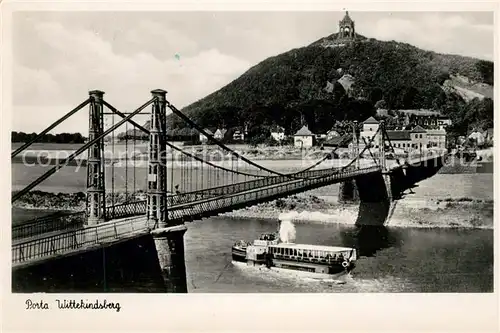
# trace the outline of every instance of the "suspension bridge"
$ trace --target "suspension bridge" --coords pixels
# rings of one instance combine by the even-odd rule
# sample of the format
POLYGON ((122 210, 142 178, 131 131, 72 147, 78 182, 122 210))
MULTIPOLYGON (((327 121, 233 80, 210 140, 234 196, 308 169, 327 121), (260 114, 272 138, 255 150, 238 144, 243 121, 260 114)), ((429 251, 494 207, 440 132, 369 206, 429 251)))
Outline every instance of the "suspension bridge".
MULTIPOLYGON (((34 280, 45 280, 51 274, 46 266, 58 261, 83 256, 87 254, 147 238, 156 257, 166 292, 186 292, 183 234, 186 230, 186 222, 194 221, 325 186, 341 183, 341 196, 360 199, 359 223, 384 224, 391 212, 392 203, 403 191, 422 179, 430 177, 442 166, 445 156, 439 155, 418 158, 389 166, 386 160, 387 151, 395 152, 382 123, 378 130, 361 150, 359 144, 353 144, 351 161, 341 166, 323 166, 338 148, 332 150, 302 170, 286 173, 273 170, 247 158, 223 143, 185 115, 166 99, 166 91, 157 89, 151 92, 152 98, 132 112, 121 112, 104 100, 104 92, 98 90, 89 92, 89 98, 45 129, 39 135, 12 152, 11 157, 15 158, 44 135, 73 115, 88 106, 89 112, 89 137, 87 142, 63 160, 57 160, 53 166, 24 188, 12 194, 13 203, 21 198, 47 179, 85 153, 87 177, 86 198, 86 209, 78 212, 54 214, 12 227, 12 248, 13 290, 27 290, 34 280), (192 133, 203 135, 223 153, 224 161, 216 161, 175 145, 167 125, 167 108, 188 125, 192 133), (114 133, 125 126, 126 155, 129 143, 134 151, 133 158, 125 157, 125 194, 116 189, 123 188, 123 184, 117 184, 115 162, 105 158, 105 151, 110 149, 115 157, 114 133), (147 148, 147 167, 143 182, 139 182, 135 162, 136 139, 138 131, 149 138, 147 148), (133 119, 141 114, 149 117, 149 124, 144 126, 133 119), (366 154, 371 155, 371 163, 359 163, 366 154), (105 126, 105 117, 112 117, 110 126, 105 126), (363 215, 370 210, 369 223, 363 215), (128 135, 128 126, 132 126, 132 135, 128 135), (378 147, 375 153, 371 147, 378 147)), ((353 137, 357 137, 357 124, 353 124, 353 137)))

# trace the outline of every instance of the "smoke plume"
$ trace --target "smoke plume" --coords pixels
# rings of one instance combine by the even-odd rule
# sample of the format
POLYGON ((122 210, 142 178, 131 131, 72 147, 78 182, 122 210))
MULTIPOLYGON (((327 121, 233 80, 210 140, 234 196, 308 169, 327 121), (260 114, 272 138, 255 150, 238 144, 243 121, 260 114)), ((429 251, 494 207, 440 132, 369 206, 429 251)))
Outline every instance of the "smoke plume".
POLYGON ((296 230, 294 224, 293 225, 292 220, 298 213, 294 211, 293 212, 280 214, 279 219, 281 221, 280 226, 279 233, 281 241, 285 243, 292 243, 295 241, 296 235, 296 230))

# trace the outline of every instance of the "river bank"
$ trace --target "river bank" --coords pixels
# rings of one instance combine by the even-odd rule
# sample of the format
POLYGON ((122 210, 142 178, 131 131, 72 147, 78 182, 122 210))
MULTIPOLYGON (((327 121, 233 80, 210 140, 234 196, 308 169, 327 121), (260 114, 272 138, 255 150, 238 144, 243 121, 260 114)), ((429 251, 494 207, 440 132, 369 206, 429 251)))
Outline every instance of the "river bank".
MULTIPOLYGON (((494 224, 493 213, 493 200, 462 198, 455 199, 449 198, 423 202, 416 200, 399 200, 393 203, 394 209, 386 226, 410 227, 419 228, 470 228, 493 229, 494 224)), ((357 204, 337 204, 335 199, 330 200, 313 196, 296 196, 254 206, 222 215, 223 218, 269 219, 274 220, 283 219, 283 214, 287 214, 286 218, 296 223, 308 223, 341 224, 354 225, 356 220, 359 208, 357 204)))
MULTIPOLYGON (((387 224, 389 226, 429 228, 475 228, 492 229, 494 224, 493 215, 493 200, 487 199, 474 199, 465 197, 463 198, 450 198, 431 200, 402 199, 393 203, 394 207, 392 214, 387 224)), ((329 224, 333 223, 351 225, 355 223, 359 209, 356 203, 344 204, 338 203, 336 196, 319 196, 311 194, 312 191, 307 194, 300 194, 220 215, 220 218, 255 219, 271 220, 275 221, 283 218, 283 214, 289 214, 287 219, 299 223, 320 223, 329 224)), ((40 211, 46 210, 48 214, 57 210, 72 211, 81 211, 85 209, 85 194, 81 192, 70 194, 59 194, 35 191, 26 195, 13 205, 13 221, 19 223, 19 213, 26 220, 30 210, 36 211, 32 215, 40 215, 40 211)), ((115 193, 115 203, 123 202, 125 198, 125 193, 115 193)), ((107 202, 111 204, 111 199, 108 195, 107 202)), ((142 194, 137 196, 138 199, 142 198, 142 194)))

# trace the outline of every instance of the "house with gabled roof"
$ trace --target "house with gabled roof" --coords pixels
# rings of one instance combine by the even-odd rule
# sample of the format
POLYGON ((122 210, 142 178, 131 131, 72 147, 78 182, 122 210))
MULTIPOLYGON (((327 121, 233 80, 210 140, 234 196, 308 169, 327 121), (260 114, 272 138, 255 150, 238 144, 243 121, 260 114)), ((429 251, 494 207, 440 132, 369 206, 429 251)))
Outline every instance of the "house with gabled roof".
POLYGON ((415 127, 410 131, 411 133, 412 144, 415 149, 423 149, 428 147, 427 131, 419 125, 415 127))
POLYGON ((305 125, 300 129, 293 135, 294 141, 294 145, 295 147, 304 148, 309 148, 313 146, 314 144, 314 139, 315 135, 310 131, 306 125, 305 125))
POLYGON ((214 138, 218 140, 223 140, 227 131, 227 129, 217 129, 214 134, 214 138))
POLYGON ((370 117, 364 121, 363 124, 363 128, 361 132, 360 133, 360 144, 367 144, 373 139, 371 146, 376 148, 379 146, 380 138, 380 133, 378 132, 380 124, 378 120, 377 121, 374 117, 370 117))

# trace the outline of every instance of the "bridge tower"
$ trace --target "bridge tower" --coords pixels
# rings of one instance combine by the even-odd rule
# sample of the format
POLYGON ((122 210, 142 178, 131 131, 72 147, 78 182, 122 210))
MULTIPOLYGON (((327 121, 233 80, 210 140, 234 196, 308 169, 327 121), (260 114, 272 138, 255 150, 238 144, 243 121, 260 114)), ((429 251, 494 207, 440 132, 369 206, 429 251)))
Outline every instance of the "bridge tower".
POLYGON ((158 89, 151 92, 155 100, 152 108, 149 148, 148 177, 147 216, 149 225, 153 225, 152 235, 156 249, 163 280, 167 292, 178 293, 187 293, 186 273, 184 251, 184 235, 187 229, 184 224, 173 226, 169 224, 168 218, 167 195, 167 160, 166 155, 167 147, 166 118, 166 91, 158 89))
POLYGON ((360 168, 360 164, 358 156, 359 154, 359 139, 357 134, 358 126, 358 122, 354 120, 352 137, 353 153, 353 158, 356 158, 355 163, 355 168, 358 169, 360 168))
MULTIPOLYGON (((340 203, 353 202, 359 202, 359 191, 355 179, 350 179, 352 180, 347 180, 340 183, 338 198, 340 203)), ((359 154, 359 140, 357 134, 358 124, 357 120, 352 123, 352 158, 355 159, 354 165, 355 169, 359 169, 360 165, 359 158, 357 158, 359 154)))
POLYGON ((379 159, 383 177, 386 188, 387 195, 391 203, 393 198, 392 192, 391 179, 390 173, 387 167, 385 152, 385 123, 382 119, 380 122, 379 149, 379 159))
POLYGON ((153 104, 150 120, 150 127, 148 158, 148 184, 147 207, 147 215, 148 219, 154 221, 155 227, 166 227, 168 218, 166 198, 167 180, 166 149, 166 91, 158 89, 151 92, 153 96, 157 98, 153 104))
MULTIPOLYGON (((86 207, 88 219, 87 222, 88 225, 95 225, 105 220, 105 190, 104 167, 104 138, 103 138, 88 148, 87 181, 87 196, 86 207)), ((91 100, 89 110, 89 142, 103 133, 103 98, 104 92, 97 90, 88 92, 91 100)))
POLYGON ((386 165, 385 150, 385 123, 382 119, 380 122, 380 134, 378 135, 379 141, 379 162, 383 172, 387 171, 386 165))

